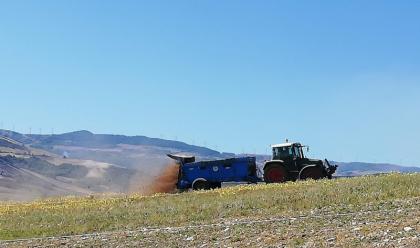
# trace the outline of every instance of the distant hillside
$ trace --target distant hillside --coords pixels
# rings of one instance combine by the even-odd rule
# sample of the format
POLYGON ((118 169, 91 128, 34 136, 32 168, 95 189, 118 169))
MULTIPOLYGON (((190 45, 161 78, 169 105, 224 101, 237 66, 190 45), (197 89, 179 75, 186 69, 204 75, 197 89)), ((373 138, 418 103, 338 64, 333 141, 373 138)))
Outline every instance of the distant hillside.
POLYGON ((11 139, 6 137, 0 136, 0 146, 2 147, 6 147, 12 149, 16 149, 25 150, 25 148, 23 144, 15 141, 16 140, 11 139))
POLYGON ((19 142, 23 144, 28 144, 34 141, 28 136, 17 132, 16 132, 8 130, 0 129, 0 136, 12 139, 13 140, 19 142))
POLYGON ((37 156, 16 156, 9 155, 5 156, 0 156, 0 200, 28 200, 53 196, 68 195, 81 195, 104 192, 127 192, 130 186, 130 179, 134 174, 132 170, 121 168, 106 164, 92 161, 60 160, 60 158, 37 156))
POLYGON ((411 172, 420 172, 420 167, 409 167, 397 165, 382 163, 374 163, 352 162, 345 163, 343 162, 336 162, 339 166, 336 173, 337 175, 346 176, 358 176, 362 175, 371 174, 391 172, 400 172, 404 173, 411 172))
POLYGON ((22 134, 5 130, 0 130, 0 200, 25 200, 56 195, 76 195, 103 192, 118 192, 141 191, 146 190, 163 168, 173 161, 166 157, 166 153, 188 153, 196 155, 200 159, 220 158, 228 155, 203 147, 189 145, 182 142, 151 138, 143 136, 132 136, 96 134, 86 131, 82 131, 53 135, 34 135, 22 134))
POLYGON ((0 130, 0 135, 11 138, 22 143, 29 144, 35 147, 44 148, 50 148, 53 146, 77 146, 89 148, 112 148, 118 146, 119 144, 134 145, 151 146, 174 149, 186 152, 195 153, 201 156, 221 156, 220 152, 204 147, 196 146, 177 141, 155 138, 151 138, 144 136, 132 136, 103 134, 95 134, 84 130, 61 134, 49 135, 27 134, 22 134, 5 130, 0 130))
MULTIPOLYGON (((111 135, 105 134, 94 134, 88 131, 81 131, 52 135, 34 135, 22 134, 5 130, 0 130, 0 199, 22 200, 56 195, 81 194, 87 194, 101 192, 122 192, 137 191, 141 192, 151 184, 167 165, 174 162, 165 155, 169 153, 185 153, 195 155, 200 160, 217 159, 244 155, 245 154, 222 153, 208 148, 190 145, 183 142, 138 136, 111 135)), ((420 172, 420 167, 406 167, 388 164, 377 164, 356 162, 346 163, 338 162, 339 166, 335 176, 355 176, 382 173, 393 171, 402 172, 420 172)), ((271 157, 267 155, 256 155, 257 160, 260 165, 271 157)))

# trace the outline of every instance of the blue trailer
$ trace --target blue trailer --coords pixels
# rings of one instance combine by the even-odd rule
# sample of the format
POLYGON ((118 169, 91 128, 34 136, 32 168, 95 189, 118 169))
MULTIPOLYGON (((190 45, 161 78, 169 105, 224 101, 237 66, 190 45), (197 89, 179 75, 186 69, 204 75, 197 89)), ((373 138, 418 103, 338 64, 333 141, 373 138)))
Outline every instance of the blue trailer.
POLYGON ((254 183, 262 181, 269 183, 280 183, 290 181, 313 179, 314 180, 326 178, 331 179, 337 168, 337 165, 330 164, 328 160, 310 159, 304 156, 303 147, 309 148, 298 143, 290 143, 286 139, 286 143, 273 145, 273 152, 272 159, 264 162, 264 166, 257 169, 256 157, 242 157, 219 160, 203 161, 195 162, 195 156, 190 156, 174 155, 168 154, 169 157, 176 160, 180 166, 178 175, 177 188, 181 190, 192 188, 193 189, 208 189, 221 187, 221 183, 226 182, 243 182, 254 183))
POLYGON ((244 157, 224 159, 220 160, 202 161, 195 162, 195 156, 190 156, 174 155, 168 154, 169 157, 176 160, 179 165, 179 171, 177 185, 177 189, 184 190, 191 188, 195 190, 204 189, 219 188, 223 182, 241 182, 256 183, 262 180, 257 175, 256 157, 244 157))

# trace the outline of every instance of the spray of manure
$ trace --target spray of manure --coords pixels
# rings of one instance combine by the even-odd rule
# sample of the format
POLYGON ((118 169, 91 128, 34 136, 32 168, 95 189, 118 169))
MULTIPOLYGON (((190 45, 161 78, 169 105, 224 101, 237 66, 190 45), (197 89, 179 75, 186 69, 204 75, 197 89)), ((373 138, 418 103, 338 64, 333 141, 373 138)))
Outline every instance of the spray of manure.
POLYGON ((151 195, 157 193, 171 193, 176 192, 176 184, 178 179, 179 167, 178 163, 171 162, 164 167, 159 173, 158 175, 153 176, 151 175, 148 177, 144 175, 136 177, 131 188, 131 191, 137 192, 144 195, 151 195))
POLYGON ((152 184, 149 188, 149 192, 150 194, 157 193, 170 193, 175 191, 176 189, 176 185, 178 178, 179 169, 179 165, 175 163, 170 164, 164 168, 160 175, 157 176, 152 184))

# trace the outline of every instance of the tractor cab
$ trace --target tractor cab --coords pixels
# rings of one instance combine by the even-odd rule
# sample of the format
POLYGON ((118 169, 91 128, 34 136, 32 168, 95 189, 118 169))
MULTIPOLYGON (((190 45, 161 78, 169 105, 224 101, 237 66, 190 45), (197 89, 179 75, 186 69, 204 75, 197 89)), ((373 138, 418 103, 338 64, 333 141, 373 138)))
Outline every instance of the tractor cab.
POLYGON ((286 160, 299 159, 303 159, 304 157, 303 149, 301 148, 306 147, 298 143, 284 143, 280 144, 272 145, 272 160, 286 160))

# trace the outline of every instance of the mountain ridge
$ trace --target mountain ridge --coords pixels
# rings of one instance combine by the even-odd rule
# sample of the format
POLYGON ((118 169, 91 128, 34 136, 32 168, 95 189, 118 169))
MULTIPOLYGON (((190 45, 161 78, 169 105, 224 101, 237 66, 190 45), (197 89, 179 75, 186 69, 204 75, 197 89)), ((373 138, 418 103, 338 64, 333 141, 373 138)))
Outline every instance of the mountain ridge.
POLYGON ((132 136, 112 134, 95 134, 86 130, 82 130, 60 134, 43 135, 39 134, 23 134, 7 130, 0 130, 0 135, 4 136, 25 144, 31 144, 35 143, 35 145, 42 147, 50 145, 81 145, 92 148, 113 147, 119 144, 140 145, 158 146, 168 148, 174 148, 182 150, 186 152, 197 152, 202 155, 211 156, 220 156, 221 153, 206 147, 191 145, 184 142, 150 137, 140 135, 132 136))
MULTIPOLYGON (((237 154, 220 152, 204 147, 190 145, 184 142, 139 136, 131 136, 108 134, 95 134, 87 130, 83 130, 61 134, 48 135, 30 134, 23 134, 6 130, 0 130, 0 200, 22 200, 59 195, 76 194, 86 194, 106 192, 129 192, 134 191, 141 192, 150 185, 161 172, 173 161, 165 155, 169 153, 185 153, 196 156, 198 160, 205 160, 218 159, 251 154, 237 154)), ((339 165, 336 176, 358 176, 362 175, 384 173, 392 171, 399 172, 420 172, 420 167, 408 167, 384 163, 342 162, 335 162, 339 165)), ((270 159, 270 155, 257 155, 253 154, 260 165, 266 160, 270 159)))

